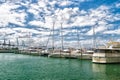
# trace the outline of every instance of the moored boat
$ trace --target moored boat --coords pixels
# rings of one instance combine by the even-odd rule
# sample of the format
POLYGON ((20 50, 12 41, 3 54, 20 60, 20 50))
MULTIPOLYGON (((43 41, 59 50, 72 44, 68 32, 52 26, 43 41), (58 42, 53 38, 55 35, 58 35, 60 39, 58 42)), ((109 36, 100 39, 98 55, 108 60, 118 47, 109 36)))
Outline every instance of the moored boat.
POLYGON ((112 42, 108 42, 106 48, 100 48, 96 49, 94 53, 93 52, 92 62, 97 63, 120 63, 120 42, 116 42, 110 41, 112 42))

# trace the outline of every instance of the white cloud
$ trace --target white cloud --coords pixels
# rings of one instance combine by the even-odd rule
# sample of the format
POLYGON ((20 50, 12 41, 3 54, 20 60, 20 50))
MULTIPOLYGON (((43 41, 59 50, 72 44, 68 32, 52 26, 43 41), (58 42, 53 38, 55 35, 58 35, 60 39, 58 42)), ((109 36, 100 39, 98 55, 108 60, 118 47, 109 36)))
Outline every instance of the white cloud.
POLYGON ((63 0, 65 1, 60 1, 59 4, 61 6, 68 6, 72 4, 72 2, 67 0, 63 0))
POLYGON ((39 31, 33 29, 23 28, 13 28, 13 30, 21 32, 25 33, 23 32, 30 33, 28 32, 32 33, 36 33, 39 34, 39 31))
MULTIPOLYGON (((5 33, 10 34, 12 33, 11 37, 9 35, 8 38, 16 37, 23 36, 24 36, 30 32, 32 34, 37 34, 36 36, 32 36, 34 41, 34 43, 40 43, 40 41, 45 42, 47 42, 48 38, 47 36, 50 34, 50 31, 45 31, 45 29, 41 31, 39 30, 42 26, 44 28, 48 28, 51 30, 53 26, 53 22, 55 22, 55 26, 54 24, 55 29, 60 29, 61 27, 61 22, 63 27, 64 28, 70 28, 75 26, 79 27, 83 27, 88 26, 92 28, 85 29, 81 29, 85 31, 84 32, 88 31, 85 35, 92 35, 93 33, 92 29, 93 25, 95 27, 95 31, 96 33, 100 32, 104 32, 104 34, 119 34, 120 29, 116 30, 110 31, 105 30, 110 27, 109 22, 113 22, 119 20, 120 20, 120 15, 119 13, 115 14, 110 11, 111 10, 110 8, 112 7, 108 6, 102 5, 97 8, 86 10, 80 9, 77 7, 66 7, 72 4, 76 5, 80 3, 83 2, 88 1, 90 0, 82 0, 78 1, 79 3, 74 3, 74 0, 73 1, 65 0, 62 1, 58 0, 54 1, 56 0, 48 1, 50 0, 38 0, 38 3, 32 3, 29 1, 21 2, 20 4, 10 3, 11 2, 4 3, 0 5, 0 26, 2 27, 6 27, 10 23, 16 24, 20 26, 25 26, 28 24, 34 27, 34 26, 38 26, 37 30, 36 30, 33 28, 30 29, 26 28, 21 28, 19 27, 6 29, 2 28, 0 31, 1 33, 3 32, 7 32, 5 33), (30 18, 25 11, 26 10, 16 10, 17 8, 24 6, 29 9, 26 11, 32 13, 34 17, 32 20, 32 17, 30 22, 29 20, 27 24, 23 24, 26 22, 25 18, 26 16, 30 18), (41 17, 40 13, 43 13, 43 15, 42 15, 45 20, 45 22, 41 20, 40 21, 41 17), (55 5, 57 5, 63 8, 63 9, 55 7, 55 5), (43 37, 41 41, 40 38, 40 37, 43 37), (89 31, 87 30, 89 29, 89 31), (57 17, 54 17, 55 16, 57 17)), ((64 41, 66 45, 73 46, 78 45, 76 44, 77 42, 75 41, 64 41), (74 43, 75 45, 72 44, 74 43)), ((67 35, 68 34, 72 31, 72 33, 75 33, 77 31, 67 30, 64 29, 63 34, 63 35, 67 35)), ((90 44, 92 43, 88 42, 90 40, 83 40, 85 41, 80 41, 84 44, 88 43, 90 44)), ((118 4, 117 2, 116 7, 119 8, 120 6, 119 2, 118 4)), ((58 42, 60 41, 56 42, 56 45, 60 43, 58 42)), ((71 39, 73 39, 73 36, 70 36, 71 39)), ((112 27, 115 25, 111 25, 112 27)), ((86 38, 81 38, 84 39, 86 38)), ((80 29, 79 31, 81 31, 80 29)), ((81 34, 83 35, 85 34, 81 34)))
POLYGON ((54 6, 57 2, 57 0, 56 1, 54 0, 47 3, 49 3, 49 4, 54 6))
POLYGON ((119 36, 120 32, 120 29, 116 29, 118 30, 113 30, 105 31, 104 34, 118 34, 119 36))
MULTIPOLYGON (((94 27, 95 33, 104 31, 105 29, 106 31, 106 27, 104 26, 100 26, 95 28, 94 27)), ((85 34, 89 35, 93 35, 93 26, 92 29, 85 34)))
MULTIPOLYGON (((60 25, 61 21, 63 23, 63 27, 65 28, 69 28, 75 26, 83 27, 86 26, 96 26, 95 31, 96 33, 101 32, 106 30, 108 26, 108 22, 105 20, 109 20, 114 18, 114 20, 119 20, 118 16, 117 18, 118 15, 117 14, 115 15, 111 15, 113 14, 109 12, 109 7, 105 6, 101 6, 95 9, 91 9, 87 12, 88 11, 80 10, 80 12, 78 8, 64 8, 63 10, 59 9, 55 10, 55 13, 54 14, 56 15, 55 22, 55 28, 58 29, 62 26, 60 25), (70 21, 71 19, 72 23, 66 23, 70 21), (72 15, 76 15, 75 17, 71 17, 72 15)), ((53 23, 53 17, 51 16, 45 16, 46 23, 45 21, 45 23, 38 21, 29 22, 33 25, 39 26, 44 26, 44 27, 52 29, 53 23)), ((92 27, 91 30, 90 30, 85 34, 88 35, 92 35, 93 33, 92 27)), ((64 34, 68 34, 69 32, 70 31, 65 31, 64 34)))
POLYGON ((38 15, 39 12, 37 10, 33 9, 29 9, 28 12, 35 14, 33 15, 38 15))
POLYGON ((24 26, 25 19, 26 13, 24 12, 19 12, 19 13, 14 11, 13 9, 15 9, 19 7, 21 5, 16 5, 12 3, 5 3, 1 5, 0 8, 0 12, 1 10, 0 15, 0 26, 4 27, 8 25, 10 23, 16 24, 22 26, 24 26))
POLYGON ((3 35, 15 33, 15 31, 11 28, 1 28, 0 31, 0 35, 3 35))
POLYGON ((114 5, 118 8, 120 8, 120 3, 116 3, 116 5, 114 5))
MULTIPOLYGON (((92 21, 94 24, 90 26, 94 26, 95 28, 95 32, 97 32, 95 33, 104 31, 110 26, 107 24, 110 24, 106 21, 111 21, 111 19, 115 19, 115 17, 118 15, 114 15, 113 17, 113 14, 109 12, 109 8, 106 6, 101 6, 96 9, 95 10, 91 10, 90 14, 89 12, 90 15, 88 17, 90 18, 86 20, 88 23, 92 21), (88 22, 88 20, 89 20, 89 21, 88 22)), ((88 35, 92 35, 93 34, 93 30, 91 27, 91 31, 90 29, 86 34, 88 35)), ((115 21, 116 20, 114 20, 114 21, 115 21)))
POLYGON ((44 2, 44 0, 43 1, 41 0, 37 3, 40 5, 38 6, 43 8, 46 7, 46 2, 44 2))
POLYGON ((42 27, 45 25, 43 22, 39 21, 32 21, 28 23, 30 25, 42 27))
POLYGON ((29 4, 30 5, 32 0, 27 0, 29 1, 26 0, 23 4, 23 2, 18 3, 22 6, 26 6, 25 7, 29 8, 29 4))

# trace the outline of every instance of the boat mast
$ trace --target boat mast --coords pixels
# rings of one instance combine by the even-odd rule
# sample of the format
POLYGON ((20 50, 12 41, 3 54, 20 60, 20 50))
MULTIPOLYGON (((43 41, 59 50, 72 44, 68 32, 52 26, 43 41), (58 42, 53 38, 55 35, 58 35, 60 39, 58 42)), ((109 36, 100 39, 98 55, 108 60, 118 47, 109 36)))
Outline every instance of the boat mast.
POLYGON ((77 28, 76 31, 77 29, 77 37, 78 41, 77 39, 78 49, 81 48, 80 39, 79 33, 77 28))
POLYGON ((95 27, 93 25, 93 49, 97 48, 96 47, 96 42, 95 31, 95 27))
POLYGON ((78 41, 77 42, 78 46, 78 50, 80 50, 80 54, 81 54, 80 56, 82 60, 82 53, 83 54, 81 45, 80 40, 80 36, 78 30, 79 29, 75 29, 77 30, 77 35, 78 41))
POLYGON ((10 50, 11 46, 11 41, 9 39, 8 47, 10 50))
POLYGON ((28 32, 28 40, 29 40, 28 44, 28 48, 32 47, 31 46, 31 40, 30 42, 31 38, 31 34, 32 33, 28 32))
POLYGON ((22 40, 22 47, 23 51, 25 47, 26 46, 24 40, 22 40))
POLYGON ((61 56, 61 51, 62 51, 64 47, 63 46, 63 23, 61 21, 61 49, 60 54, 61 56))
POLYGON ((17 48, 19 48, 19 42, 18 38, 16 38, 17 44, 17 48))
MULTIPOLYGON (((48 45, 50 38, 51 37, 48 37, 45 47, 45 49, 48 49, 48 45)), ((51 36, 52 32, 52 31, 51 29, 49 36, 51 36)))
POLYGON ((3 48, 6 48, 6 33, 5 31, 4 36, 3 48))
POLYGON ((52 38, 52 53, 54 53, 54 31, 55 21, 53 21, 53 26, 52 27, 53 31, 52 38))

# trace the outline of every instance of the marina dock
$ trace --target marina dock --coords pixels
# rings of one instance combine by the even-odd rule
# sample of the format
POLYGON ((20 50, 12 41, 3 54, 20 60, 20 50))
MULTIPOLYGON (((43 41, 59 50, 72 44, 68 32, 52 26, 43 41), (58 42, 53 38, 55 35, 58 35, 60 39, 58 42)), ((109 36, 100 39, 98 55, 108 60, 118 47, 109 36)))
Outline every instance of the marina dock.
POLYGON ((78 53, 72 52, 73 53, 64 52, 56 52, 54 53, 50 52, 46 52, 38 50, 20 50, 16 48, 17 49, 2 49, 1 48, 0 53, 9 53, 22 54, 27 55, 40 56, 48 57, 55 58, 64 58, 69 59, 67 58, 72 59, 90 59, 91 61, 92 57, 92 54, 90 53, 78 53))
POLYGON ((45 51, 40 48, 39 50, 39 48, 33 49, 28 49, 20 50, 17 48, 4 48, 0 49, 0 53, 9 53, 22 54, 26 55, 41 56, 53 58, 59 58, 74 59, 79 59, 84 60, 82 59, 88 60, 92 60, 93 63, 120 63, 120 50, 119 46, 120 48, 120 43, 112 42, 107 46, 109 48, 101 48, 95 49, 95 53, 94 51, 87 50, 86 52, 81 52, 77 50, 73 49, 75 50, 66 51, 62 51, 58 50, 53 51, 51 50, 45 51), (113 44, 112 45, 112 46, 111 48, 111 43, 113 44))

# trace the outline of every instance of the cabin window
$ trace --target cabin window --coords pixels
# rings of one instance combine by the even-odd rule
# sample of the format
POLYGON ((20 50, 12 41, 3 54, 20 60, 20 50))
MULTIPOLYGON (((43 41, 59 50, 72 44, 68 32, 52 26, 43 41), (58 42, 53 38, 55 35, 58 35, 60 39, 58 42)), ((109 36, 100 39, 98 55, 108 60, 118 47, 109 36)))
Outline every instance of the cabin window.
POLYGON ((120 53, 120 50, 112 50, 106 49, 108 50, 101 49, 97 49, 96 48, 95 53, 120 53))
POLYGON ((105 53, 112 53, 112 50, 106 50, 105 53))
POLYGON ((120 53, 120 50, 113 50, 115 51, 111 51, 114 53, 120 53))
POLYGON ((99 50, 95 50, 96 53, 105 53, 105 50, 101 50, 97 49, 99 50))

